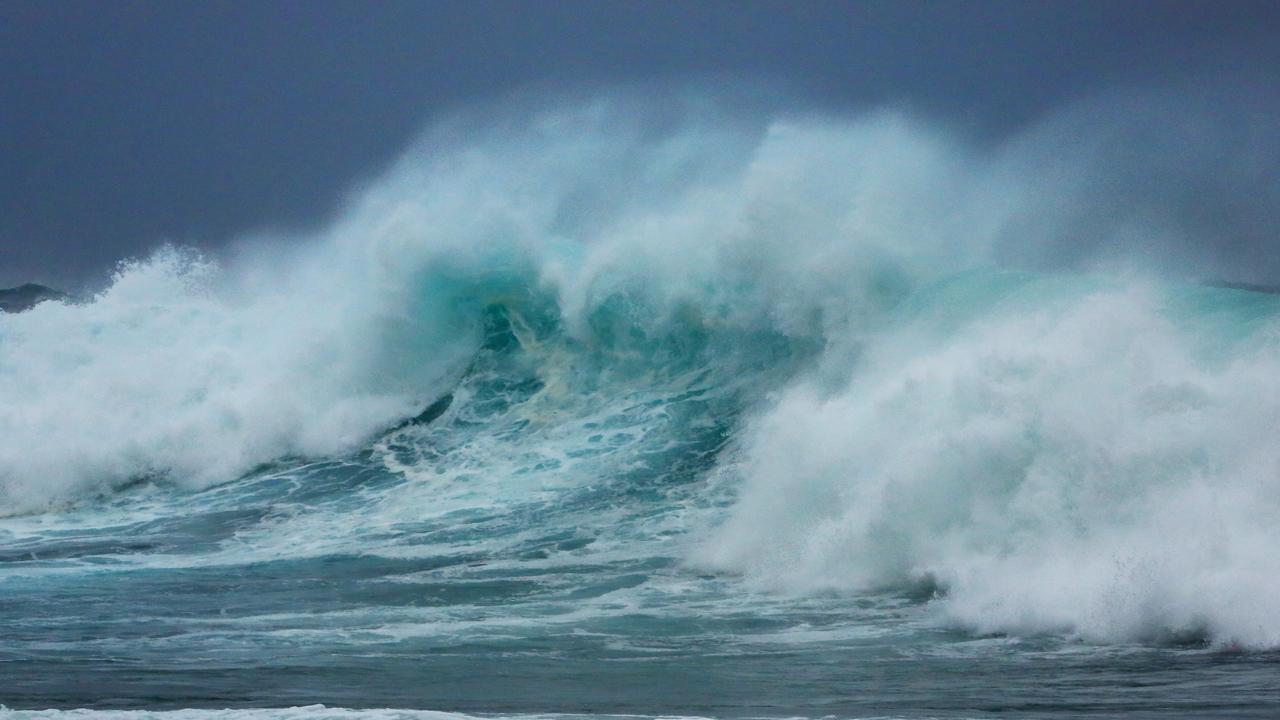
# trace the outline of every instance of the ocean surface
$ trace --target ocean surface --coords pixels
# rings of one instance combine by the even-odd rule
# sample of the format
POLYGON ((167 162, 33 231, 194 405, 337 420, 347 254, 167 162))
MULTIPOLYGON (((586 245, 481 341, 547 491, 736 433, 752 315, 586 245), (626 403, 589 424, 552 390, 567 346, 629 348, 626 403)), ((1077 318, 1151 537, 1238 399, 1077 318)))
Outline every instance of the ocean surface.
POLYGON ((593 716, 995 718, 1277 717, 1280 702, 1280 295, 1209 286, 1138 268, 1045 268, 1005 262, 1008 237, 1038 238, 1028 217, 1066 228, 1061 200, 1006 156, 984 158, 910 119, 887 113, 853 121, 644 123, 626 110, 589 105, 486 130, 442 126, 350 201, 327 227, 298 236, 262 235, 217 260, 174 246, 123 264, 101 294, 0 316, 0 701, 4 718, 413 718, 593 716))

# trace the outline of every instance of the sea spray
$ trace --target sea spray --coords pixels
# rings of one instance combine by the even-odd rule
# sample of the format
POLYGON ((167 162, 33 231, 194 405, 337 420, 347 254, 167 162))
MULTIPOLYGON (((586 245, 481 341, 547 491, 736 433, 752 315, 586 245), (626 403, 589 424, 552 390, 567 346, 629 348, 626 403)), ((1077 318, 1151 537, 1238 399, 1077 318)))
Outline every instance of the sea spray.
MULTIPOLYGON (((289 242, 249 243, 223 259, 171 248, 122 265, 108 290, 80 304, 46 303, 0 320, 0 511, 9 516, 5 558, 74 603, 107 592, 117 605, 171 596, 212 613, 226 612, 243 634, 184 636, 197 652, 253 653, 302 631, 326 642, 392 643, 449 631, 490 642, 585 625, 621 647, 643 642, 627 623, 647 614, 736 633, 735 593, 754 610, 812 603, 839 633, 925 632, 897 621, 902 603, 926 598, 929 617, 979 633, 1274 647, 1280 638, 1270 607, 1277 467, 1276 298, 1189 284, 1183 243, 1204 225, 1167 211, 1192 183, 1164 171, 1140 203, 1113 202, 1116 188, 1146 188, 1140 141, 1128 156, 1058 153, 1063 141, 1107 125, 1094 114, 1032 129, 1010 143, 989 147, 896 111, 843 118, 788 112, 741 119, 729 109, 659 110, 657 122, 636 101, 605 99, 487 123, 444 123, 350 201, 330 226, 289 242), (207 607, 198 581, 231 568, 238 605, 207 607), (272 603, 282 577, 303 583, 318 622, 272 603), (56 585, 79 572, 111 576, 120 590, 56 585), (1131 268, 1168 247, 1165 278, 1131 268)), ((168 636, 118 639, 111 624, 66 631, 104 635, 136 657, 168 636)), ((46 599, 37 588, 11 606, 36 607, 46 599)))
POLYGON ((173 248, 121 266, 110 288, 83 304, 45 306, 0 319, 0 387, 8 409, 0 418, 0 507, 11 514, 65 502, 146 476, 196 487, 229 480, 259 464, 290 455, 315 457, 350 451, 448 391, 478 346, 486 307, 536 308, 587 347, 631 336, 658 337, 692 319, 712 333, 780 332, 807 347, 836 327, 861 326, 895 303, 920 275, 972 243, 961 207, 973 172, 959 160, 963 153, 912 120, 888 112, 850 123, 780 122, 743 129, 732 124, 676 125, 656 134, 622 115, 592 106, 545 111, 521 133, 478 138, 458 149, 425 145, 408 154, 328 229, 284 252, 245 252, 228 266, 173 248))
POLYGON ((1157 288, 1133 281, 976 275, 919 292, 920 301, 848 368, 847 382, 833 389, 799 377, 751 425, 734 468, 745 478, 742 494, 727 520, 695 557, 707 566, 742 572, 751 581, 782 592, 859 591, 937 584, 939 610, 962 625, 983 633, 1071 633, 1095 642, 1205 637, 1229 644, 1270 648, 1280 642, 1280 628, 1269 602, 1279 568, 1270 549, 1273 521, 1280 509, 1280 449, 1269 439, 1280 421, 1279 300, 1254 293, 1192 288, 1157 288), (1271 318, 1259 328, 1257 312, 1271 318))

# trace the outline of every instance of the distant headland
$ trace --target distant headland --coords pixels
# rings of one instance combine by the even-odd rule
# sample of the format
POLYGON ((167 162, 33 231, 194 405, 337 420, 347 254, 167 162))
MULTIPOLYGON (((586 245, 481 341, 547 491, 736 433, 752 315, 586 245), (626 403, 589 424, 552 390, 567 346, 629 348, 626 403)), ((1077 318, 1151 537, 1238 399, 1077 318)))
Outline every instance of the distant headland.
POLYGON ((64 299, 68 297, 66 293, 38 284, 28 283, 15 288, 5 289, 0 289, 0 311, 11 313, 21 312, 29 309, 42 301, 64 299))

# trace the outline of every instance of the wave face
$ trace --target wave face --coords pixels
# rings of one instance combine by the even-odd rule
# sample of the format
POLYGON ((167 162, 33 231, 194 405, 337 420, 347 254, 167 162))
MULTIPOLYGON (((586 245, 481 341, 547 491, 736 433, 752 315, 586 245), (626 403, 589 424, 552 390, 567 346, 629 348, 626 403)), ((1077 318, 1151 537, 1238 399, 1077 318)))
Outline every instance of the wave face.
POLYGON ((1272 551, 1280 450, 1268 437, 1280 419, 1275 297, 1209 289, 1160 291, 1074 280, 977 275, 954 279, 913 297, 899 326, 868 352, 838 390, 807 380, 790 385, 748 431, 740 467, 747 482, 730 518, 700 555, 714 567, 736 570, 776 590, 857 590, 931 581, 947 591, 936 603, 951 618, 982 633, 1074 632, 1098 642, 1202 635, 1245 646, 1276 646, 1280 637, 1270 600, 1279 567, 1272 551))
MULTIPOLYGON (((440 124, 323 230, 303 238, 255 238, 219 260, 171 247, 121 265, 108 289, 83 304, 50 302, 0 319, 0 585, 4 590, 6 701, 13 705, 120 703, 163 708, 192 703, 190 678, 213 667, 199 703, 405 705, 466 711, 759 713, 770 707, 905 713, 958 663, 1003 687, 1008 708, 1020 707, 1076 656, 1139 673, 1176 661, 1213 678, 1215 650, 1280 647, 1278 531, 1280 516, 1280 297, 1135 272, 1135 253, 1183 239, 1153 194, 1132 216, 1093 217, 1083 178, 1107 176, 1096 155, 1058 173, 1041 173, 1051 140, 1081 128, 1061 119, 998 148, 975 146, 895 111, 849 119, 726 113, 690 97, 665 98, 677 110, 654 111, 632 97, 440 124), (850 659, 915 663, 895 694, 847 667, 850 659), (1063 248, 1083 226, 1110 242, 1083 273, 1079 247, 1063 248)), ((1088 707, 1097 679, 1063 690, 1064 707, 1088 707)))

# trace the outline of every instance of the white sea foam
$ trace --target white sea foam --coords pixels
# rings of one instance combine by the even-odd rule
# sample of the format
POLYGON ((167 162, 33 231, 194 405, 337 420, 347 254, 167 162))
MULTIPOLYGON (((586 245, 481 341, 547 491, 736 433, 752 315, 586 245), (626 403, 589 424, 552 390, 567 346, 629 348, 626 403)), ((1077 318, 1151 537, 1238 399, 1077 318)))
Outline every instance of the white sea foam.
POLYGON ((1200 638, 1248 646, 1280 645, 1280 616, 1275 611, 1280 562, 1273 550, 1280 504, 1280 447, 1272 438, 1280 420, 1280 367, 1275 320, 1249 340, 1226 346, 1202 336, 1205 326, 1171 320, 1155 291, 1098 290, 1067 299, 992 307, 955 334, 915 333, 910 325, 878 344, 835 391, 808 380, 793 384, 751 428, 739 466, 747 483, 730 519, 704 548, 699 560, 781 591, 857 590, 935 580, 947 593, 936 603, 949 618, 982 632, 1073 632, 1094 641, 1200 638))
MULTIPOLYGON (((958 622, 982 631, 1070 631, 1098 640, 1198 633, 1247 645, 1280 645, 1280 623, 1268 603, 1280 567, 1274 559, 1280 393, 1266 310, 1231 312, 1184 326, 1161 292, 1123 281, 1104 291, 1078 286, 983 306, 984 292, 1000 297, 1000 273, 978 274, 995 289, 929 298, 933 281, 1014 257, 1040 266, 1087 265, 1084 258, 1204 258, 1184 251, 1221 216, 1198 173, 1210 155, 1223 188, 1251 187, 1266 163, 1223 163, 1196 143, 1204 127, 1186 122, 1150 150, 1132 131, 1107 134, 1097 112, 1069 114, 992 148, 893 111, 828 119, 796 112, 741 116, 666 96, 680 110, 642 110, 648 99, 613 99, 440 124, 379 180, 357 192, 330 226, 303 239, 250 241, 220 262, 171 248, 122 266, 109 289, 84 304, 45 303, 26 313, 0 316, 0 514, 40 510, 154 474, 194 488, 227 480, 284 455, 325 456, 350 451, 452 387, 479 343, 482 308, 503 303, 515 317, 548 314, 579 350, 597 351, 632 337, 637 353, 684 326, 712 336, 760 331, 816 353, 816 362, 769 401, 720 470, 746 478, 737 506, 696 560, 781 591, 847 590, 932 580, 947 590, 938 607, 958 622), (1250 323, 1247 343, 1205 342, 1199 329, 1250 323), (1201 147, 1152 174, 1139 171, 1181 147, 1201 147), (1078 158, 1067 150, 1092 133, 1109 139, 1078 158), (1197 221, 1183 222, 1181 202, 1195 190, 1197 221)), ((1246 215, 1274 217, 1269 194, 1246 215)), ((564 361, 544 371, 569 376, 579 367, 564 361)))
POLYGON ((773 122, 744 127, 717 117, 696 118, 655 135, 623 108, 604 103, 540 113, 522 129, 474 135, 457 147, 449 125, 440 126, 378 182, 358 194, 330 228, 297 243, 249 243, 224 264, 171 248, 121 266, 110 288, 84 304, 45 303, 26 313, 0 316, 0 512, 22 512, 68 501, 153 473, 193 487, 228 480, 258 464, 288 455, 320 456, 346 451, 445 391, 476 346, 480 309, 493 302, 520 308, 549 297, 568 330, 592 344, 590 320, 597 308, 612 301, 620 326, 660 326, 676 314, 714 325, 749 327, 765 324, 801 337, 876 311, 901 289, 884 290, 884 277, 901 284, 907 256, 895 247, 901 237, 945 238, 936 250, 910 249, 933 263, 968 237, 960 208, 969 192, 963 152, 907 118, 888 113, 848 122, 773 122))
MULTIPOLYGON (((0 709, 0 718, 11 718, 15 720, 35 719, 72 720, 83 718, 89 720, 296 720, 461 720, 471 720, 480 716, 438 711, 402 709, 357 709, 333 708, 321 705, 281 708, 219 709, 184 709, 163 711, 151 710, 96 710, 84 709, 27 711, 0 709)), ((602 716, 534 714, 483 715, 487 718, 501 718, 513 720, 569 720, 573 718, 610 717, 624 718, 637 716, 602 716)))
MULTIPOLYGON (((11 718, 15 720, 32 720, 48 718, 52 720, 213 720, 348 720, 474 720, 480 718, 491 720, 703 720, 703 716, 662 715, 658 716, 614 714, 562 714, 546 713, 516 714, 512 713, 473 715, 449 712, 401 709, 355 709, 333 708, 322 705, 311 705, 285 708, 223 709, 187 709, 164 711, 142 710, 92 710, 84 709, 27 711, 0 709, 0 718, 11 718)), ((889 716, 866 716, 861 720, 894 720, 889 716)))
POLYGON ((85 305, 44 304, 31 311, 0 319, 0 391, 6 407, 0 418, 0 493, 5 511, 23 510, 69 499, 146 474, 167 474, 177 481, 197 486, 234 477, 257 464, 290 454, 327 454, 352 446, 371 431, 411 411, 458 358, 445 340, 411 372, 375 374, 384 364, 379 346, 389 330, 380 313, 338 288, 329 293, 316 286, 301 292, 282 277, 282 286, 226 298, 218 286, 218 271, 208 263, 167 248, 148 260, 123 266, 112 287, 85 305))

